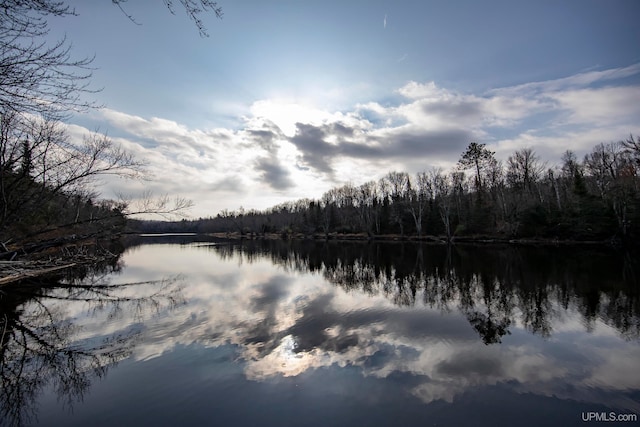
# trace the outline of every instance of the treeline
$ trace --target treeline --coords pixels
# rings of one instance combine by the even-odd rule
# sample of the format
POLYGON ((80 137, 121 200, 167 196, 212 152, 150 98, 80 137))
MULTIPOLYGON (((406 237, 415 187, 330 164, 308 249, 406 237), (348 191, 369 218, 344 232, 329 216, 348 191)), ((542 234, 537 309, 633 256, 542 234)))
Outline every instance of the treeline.
POLYGON ((329 190, 319 199, 302 199, 278 205, 264 211, 250 210, 223 211, 211 218, 168 223, 139 221, 132 225, 135 230, 147 232, 198 232, 202 233, 233 232, 252 234, 278 233, 286 237, 295 234, 330 236, 334 233, 360 233, 371 237, 390 234, 408 237, 440 236, 449 240, 458 236, 587 240, 619 239, 628 241, 640 233, 640 143, 632 136, 624 141, 597 145, 580 161, 571 150, 564 153, 558 166, 548 167, 531 148, 518 149, 504 162, 496 159, 484 144, 471 143, 462 155, 455 170, 447 172, 437 168, 411 175, 405 172, 390 172, 378 181, 370 181, 358 186, 349 184, 329 190))

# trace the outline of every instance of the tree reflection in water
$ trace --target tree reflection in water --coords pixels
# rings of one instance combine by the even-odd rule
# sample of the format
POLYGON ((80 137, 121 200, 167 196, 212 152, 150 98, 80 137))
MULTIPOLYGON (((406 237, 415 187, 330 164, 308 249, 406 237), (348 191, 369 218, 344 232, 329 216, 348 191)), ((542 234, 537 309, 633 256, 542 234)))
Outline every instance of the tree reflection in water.
POLYGON ((63 405, 71 409, 74 403, 82 401, 93 379, 105 377, 108 369, 129 356, 133 349, 140 331, 133 328, 125 328, 99 338, 83 336, 83 327, 78 325, 77 320, 81 316, 100 317, 115 323, 121 316, 133 314, 141 320, 160 311, 182 303, 181 290, 181 278, 177 276, 157 281, 135 283, 115 284, 109 282, 110 274, 121 267, 116 263, 109 266, 98 266, 94 269, 79 270, 59 281, 44 283, 28 283, 15 287, 0 289, 0 425, 15 426, 36 421, 36 400, 46 387, 53 387, 63 405), (69 313, 69 302, 81 302, 83 313, 69 313))
POLYGON ((553 332, 551 324, 569 307, 574 307, 581 313, 586 329, 590 330, 598 319, 615 328, 627 341, 640 339, 639 268, 637 255, 599 247, 538 247, 457 245, 453 246, 410 243, 283 241, 249 241, 210 246, 223 258, 239 257, 248 263, 264 257, 289 270, 320 272, 330 282, 347 290, 355 290, 369 294, 383 294, 398 306, 413 306, 419 299, 428 306, 447 312, 455 309, 463 313, 486 345, 500 343, 512 325, 518 323, 534 334, 549 338, 553 332))
MULTIPOLYGON (((138 266, 131 258, 133 277, 156 277, 157 271, 174 272, 165 259, 176 259, 189 278, 189 288, 183 291, 179 277, 157 282, 117 284, 111 270, 84 273, 78 278, 67 278, 51 287, 14 290, 0 294, 0 331, 2 335, 0 359, 0 424, 15 425, 34 421, 37 397, 56 393, 68 407, 82 400, 94 378, 102 378, 110 367, 132 355, 140 360, 156 356, 158 365, 171 364, 196 348, 181 372, 198 378, 178 384, 167 378, 166 396, 209 396, 215 382, 200 377, 197 366, 230 368, 210 371, 225 376, 240 366, 243 374, 224 378, 236 378, 239 387, 254 387, 245 381, 265 381, 257 389, 297 376, 302 379, 334 371, 335 366, 357 368, 369 384, 382 379, 408 378, 407 391, 424 402, 451 401, 467 392, 470 386, 485 387, 508 384, 518 394, 526 393, 592 402, 613 402, 617 408, 636 408, 637 376, 619 377, 615 366, 637 359, 637 351, 624 346, 611 359, 601 360, 611 341, 586 340, 576 352, 595 342, 600 345, 590 357, 599 360, 586 367, 585 360, 560 357, 539 348, 540 340, 527 344, 522 329, 541 337, 572 337, 561 330, 568 317, 572 335, 580 325, 573 321, 578 318, 588 331, 603 320, 628 341, 640 339, 637 257, 603 248, 560 248, 451 246, 410 243, 287 241, 209 241, 182 237, 172 245, 142 248, 138 266), (210 360, 215 349, 234 352, 232 357, 210 360), (195 242, 188 250, 176 252, 176 244, 195 242), (164 317, 165 312, 182 302, 186 294, 187 304, 164 317), (434 311, 459 313, 463 316, 439 316, 434 311), (613 385, 615 394, 596 394, 613 385), (426 305, 430 310, 404 309, 426 305), (399 307, 392 310, 384 297, 399 307), (378 297, 360 298, 358 293, 378 297), (255 269, 244 265, 256 262, 255 269)), ((208 405, 197 399, 180 408, 180 413, 207 411, 208 405)), ((553 350, 560 354, 573 344, 571 340, 553 350)))

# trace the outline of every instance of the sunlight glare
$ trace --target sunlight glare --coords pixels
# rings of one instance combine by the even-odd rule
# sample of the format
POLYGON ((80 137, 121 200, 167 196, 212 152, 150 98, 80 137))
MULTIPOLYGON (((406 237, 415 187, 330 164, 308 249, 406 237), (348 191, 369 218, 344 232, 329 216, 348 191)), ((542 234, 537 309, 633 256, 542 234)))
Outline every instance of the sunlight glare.
POLYGON ((276 124, 286 136, 291 137, 295 135, 296 131, 296 123, 319 124, 333 116, 329 113, 307 105, 303 105, 293 102, 287 102, 268 100, 262 100, 254 103, 251 107, 251 112, 253 116, 266 119, 276 124))

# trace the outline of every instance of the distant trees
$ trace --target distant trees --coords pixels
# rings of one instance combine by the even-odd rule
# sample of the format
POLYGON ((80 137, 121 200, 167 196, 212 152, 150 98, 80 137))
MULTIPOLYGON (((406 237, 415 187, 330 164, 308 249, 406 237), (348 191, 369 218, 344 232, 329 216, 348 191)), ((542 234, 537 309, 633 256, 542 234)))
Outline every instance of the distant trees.
MULTIPOLYGON (((472 143, 462 154, 459 168, 468 165, 473 172, 468 178, 460 169, 447 172, 437 168, 424 171, 412 176, 405 172, 391 171, 376 182, 371 181, 356 187, 350 184, 330 189, 318 201, 303 199, 304 203, 291 202, 260 212, 251 212, 260 232, 280 232, 310 234, 321 233, 327 238, 333 233, 363 233, 370 237, 381 234, 418 237, 441 236, 447 240, 466 237, 512 238, 535 237, 553 239, 599 240, 608 239, 631 240, 640 233, 640 184, 637 142, 632 136, 628 141, 597 145, 581 162, 571 150, 564 153, 558 166, 548 167, 531 148, 519 149, 509 156, 505 165, 494 158, 493 153, 481 144, 472 143)), ((226 217, 240 218, 241 212, 227 212, 222 216, 165 226, 181 226, 183 231, 234 231, 226 217)))

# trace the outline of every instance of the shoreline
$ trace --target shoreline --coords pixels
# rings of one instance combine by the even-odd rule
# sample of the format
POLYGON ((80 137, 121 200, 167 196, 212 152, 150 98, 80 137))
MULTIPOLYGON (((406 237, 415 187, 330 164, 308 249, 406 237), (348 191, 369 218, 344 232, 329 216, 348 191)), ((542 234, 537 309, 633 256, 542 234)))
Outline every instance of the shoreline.
MULTIPOLYGON (((494 244, 507 245, 550 246, 607 246, 611 247, 624 246, 623 242, 611 239, 603 240, 550 239, 546 238, 510 238, 487 236, 462 236, 454 237, 449 241, 443 236, 426 235, 421 237, 415 236, 403 236, 395 234, 374 235, 370 236, 365 233, 330 233, 326 235, 322 233, 305 234, 301 233, 292 233, 284 235, 280 233, 248 233, 244 234, 237 232, 193 233, 143 233, 131 232, 125 234, 152 237, 158 237, 170 235, 200 235, 223 239, 236 240, 293 240, 300 241, 304 240, 344 242, 404 242, 438 244, 477 244, 490 245, 494 244)), ((635 245, 627 245, 632 247, 635 245)))

